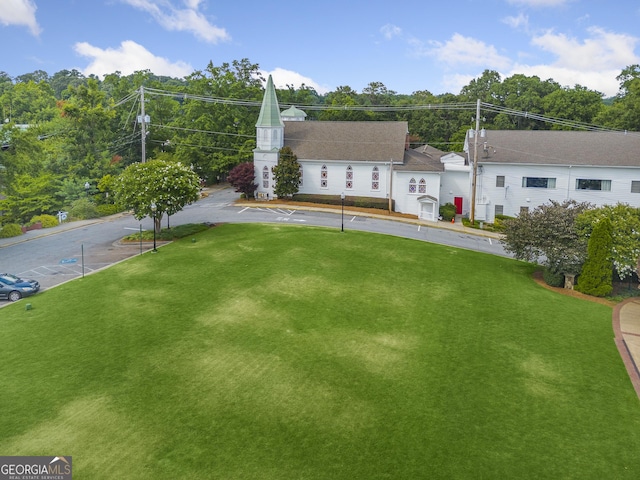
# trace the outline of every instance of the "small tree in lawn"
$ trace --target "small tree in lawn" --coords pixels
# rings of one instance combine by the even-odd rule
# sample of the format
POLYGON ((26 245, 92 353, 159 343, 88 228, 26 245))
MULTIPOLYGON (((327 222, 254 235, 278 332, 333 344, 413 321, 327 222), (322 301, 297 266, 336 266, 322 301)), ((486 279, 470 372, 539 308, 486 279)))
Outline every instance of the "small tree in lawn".
POLYGON ((286 146, 280 149, 278 165, 273 168, 275 185, 274 192, 278 197, 289 197, 298 192, 300 179, 300 165, 297 160, 297 156, 293 152, 290 147, 286 146))
POLYGON ((581 292, 590 295, 601 297, 608 295, 613 290, 612 283, 613 270, 612 255, 612 248, 613 244, 612 237, 613 227, 611 221, 606 217, 598 221, 594 227, 588 242, 588 250, 587 259, 583 267, 576 289, 581 292))
POLYGON ((179 211, 186 205, 195 201, 199 198, 199 177, 189 168, 179 163, 161 160, 153 160, 145 163, 136 163, 129 166, 113 181, 113 189, 117 203, 126 208, 133 210, 135 218, 139 220, 147 216, 153 218, 155 231, 160 232, 160 224, 163 214, 173 215, 179 211))
POLYGON ((227 177, 227 181, 234 187, 236 192, 242 193, 246 198, 250 198, 254 196, 254 193, 258 186, 255 182, 254 162, 245 162, 237 165, 230 171, 227 177))
POLYGON ((545 265, 549 273, 553 275, 579 273, 586 256, 586 239, 577 231, 576 218, 591 207, 589 203, 579 203, 573 200, 567 200, 562 203, 552 201, 548 204, 539 206, 531 212, 524 212, 514 219, 505 220, 505 236, 503 240, 506 250, 514 254, 515 258, 545 265))

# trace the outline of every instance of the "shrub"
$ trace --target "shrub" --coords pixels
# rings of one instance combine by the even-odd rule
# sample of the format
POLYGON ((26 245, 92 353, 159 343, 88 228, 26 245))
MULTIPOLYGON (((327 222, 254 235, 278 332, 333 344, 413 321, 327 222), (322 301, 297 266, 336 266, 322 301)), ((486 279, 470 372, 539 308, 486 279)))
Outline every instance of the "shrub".
POLYGON ((456 206, 450 203, 446 203, 448 204, 441 205, 439 209, 439 213, 443 220, 445 221, 449 221, 456 216, 456 206))
POLYGON ((70 214, 72 218, 78 219, 82 220, 85 219, 95 218, 99 216, 97 210, 96 205, 90 200, 86 198, 80 198, 72 203, 70 210, 70 214))
POLYGON ((102 217, 112 215, 118 213, 123 210, 117 205, 115 204, 103 204, 97 206, 96 209, 97 214, 102 217))
MULTIPOLYGON (((344 200, 345 207, 352 206, 362 208, 370 208, 384 210, 388 210, 389 203, 388 199, 372 197, 353 197, 347 196, 344 200)), ((291 197, 293 201, 302 202, 323 204, 328 205, 342 205, 342 200, 339 195, 326 195, 304 194, 295 194, 291 197)))
POLYGON ((544 268, 543 273, 543 278, 546 283, 551 286, 556 287, 563 287, 565 279, 563 273, 554 272, 548 268, 544 268))
POLYGON ((613 288, 612 284, 613 266, 611 255, 612 251, 612 224, 608 217, 603 217, 594 227, 588 243, 588 255, 579 278, 579 282, 575 289, 586 294, 601 297, 610 294, 613 288))
POLYGON ((45 214, 32 217, 29 223, 31 225, 35 224, 39 222, 42 226, 42 228, 49 228, 57 226, 59 224, 58 219, 56 216, 45 214))
POLYGON ((17 224, 11 223, 3 226, 0 230, 0 238, 6 238, 15 237, 23 234, 21 226, 17 224))

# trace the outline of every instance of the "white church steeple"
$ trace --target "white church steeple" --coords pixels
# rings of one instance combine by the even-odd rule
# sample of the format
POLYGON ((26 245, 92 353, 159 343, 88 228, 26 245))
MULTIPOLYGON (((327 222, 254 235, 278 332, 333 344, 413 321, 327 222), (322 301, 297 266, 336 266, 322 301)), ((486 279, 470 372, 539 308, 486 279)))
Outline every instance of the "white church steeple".
POLYGON ((258 120, 256 124, 256 148, 254 152, 254 165, 255 181, 258 186, 256 193, 257 198, 270 200, 274 198, 273 187, 274 187, 273 168, 278 164, 279 150, 284 146, 284 124, 281 117, 276 93, 271 74, 266 84, 264 96, 258 120))

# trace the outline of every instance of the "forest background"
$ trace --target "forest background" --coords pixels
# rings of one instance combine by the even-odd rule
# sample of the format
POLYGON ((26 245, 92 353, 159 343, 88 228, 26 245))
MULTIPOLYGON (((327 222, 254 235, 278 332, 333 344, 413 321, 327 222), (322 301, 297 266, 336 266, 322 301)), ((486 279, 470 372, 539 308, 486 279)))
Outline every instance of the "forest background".
MULTIPOLYGON (((221 182, 235 165, 252 160, 255 146, 255 125, 263 95, 264 83, 258 65, 244 59, 216 66, 212 63, 183 78, 158 76, 147 70, 124 76, 117 72, 102 77, 84 76, 76 70, 62 70, 52 75, 40 70, 13 78, 0 71, 0 105, 2 112, 0 163, 0 223, 27 223, 35 216, 67 210, 76 218, 114 213, 117 209, 110 194, 113 179, 129 165, 145 158, 177 161, 190 167, 207 184, 221 182)), ((629 65, 617 77, 621 89, 615 97, 605 98, 601 93, 579 85, 566 88, 553 80, 517 74, 503 79, 496 71, 487 70, 455 94, 434 95, 426 89, 408 95, 395 93, 380 82, 371 82, 360 93, 345 85, 323 95, 306 86, 279 89, 277 93, 281 108, 296 105, 308 114, 307 120, 374 121, 408 121, 411 146, 429 144, 446 152, 462 150, 466 131, 475 126, 477 100, 482 101, 481 127, 488 129, 604 129, 640 131, 640 65, 629 65)))

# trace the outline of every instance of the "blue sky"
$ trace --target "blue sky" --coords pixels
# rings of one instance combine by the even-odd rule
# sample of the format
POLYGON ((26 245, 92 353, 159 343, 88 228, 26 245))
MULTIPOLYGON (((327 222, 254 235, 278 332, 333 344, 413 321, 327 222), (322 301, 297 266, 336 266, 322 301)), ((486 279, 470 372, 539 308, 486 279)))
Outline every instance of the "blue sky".
POLYGON ((155 74, 181 77, 206 67, 210 60, 216 65, 246 58, 259 65, 264 74, 272 74, 277 86, 307 84, 324 93, 346 85, 359 92, 371 82, 381 82, 390 90, 406 94, 425 89, 435 94, 456 92, 486 69, 496 70, 504 77, 519 73, 549 78, 569 87, 579 84, 611 96, 618 92, 617 75, 628 65, 640 63, 640 4, 635 0, 466 0, 450 1, 400 0, 392 1, 370 0, 307 2, 296 0, 0 0, 0 43, 4 46, 0 69, 13 77, 41 69, 52 75, 59 70, 75 68, 87 75, 151 69, 155 74))

